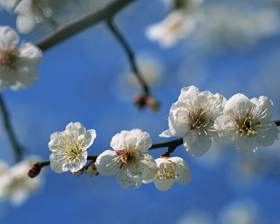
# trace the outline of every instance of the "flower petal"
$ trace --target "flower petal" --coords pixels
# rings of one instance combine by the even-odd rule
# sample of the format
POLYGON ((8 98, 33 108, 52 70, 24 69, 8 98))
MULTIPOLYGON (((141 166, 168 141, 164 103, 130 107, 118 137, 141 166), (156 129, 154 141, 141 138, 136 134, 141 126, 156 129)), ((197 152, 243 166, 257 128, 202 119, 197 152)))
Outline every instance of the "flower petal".
POLYGON ((15 47, 15 46, 19 41, 19 37, 17 33, 14 30, 7 26, 3 26, 5 27, 0 27, 0 48, 11 49, 9 48, 15 47))
POLYGON ((189 153, 194 156, 201 156, 208 151, 211 146, 212 142, 211 137, 202 132, 203 133, 197 134, 196 131, 191 131, 190 134, 183 137, 184 146, 189 153))
POLYGON ((176 180, 176 182, 182 185, 186 185, 190 183, 191 179, 191 176, 188 165, 187 164, 182 158, 178 157, 172 157, 168 160, 173 162, 178 166, 179 170, 179 176, 176 180))
POLYGON ((96 131, 92 129, 91 129, 87 131, 85 136, 84 141, 82 145, 83 148, 87 148, 91 146, 93 143, 96 137, 96 131))
POLYGON ((57 173, 60 173, 68 171, 66 168, 62 168, 62 164, 61 164, 56 161, 57 159, 55 155, 55 154, 52 153, 49 158, 50 160, 50 166, 53 171, 57 173))
POLYGON ((238 133, 234 135, 234 141, 236 148, 240 150, 243 154, 247 154, 251 153, 255 151, 259 145, 257 136, 242 136, 238 133))
POLYGON ((33 29, 35 25, 35 19, 33 15, 29 14, 30 15, 26 14, 28 15, 18 15, 16 22, 17 27, 20 32, 23 33, 28 33, 33 30, 33 29))
POLYGON ((227 113, 232 114, 236 116, 241 115, 241 116, 245 116, 248 110, 249 112, 254 104, 244 95, 239 93, 231 97, 227 102, 224 109, 226 112, 227 113))
POLYGON ((143 154, 142 157, 142 158, 139 164, 139 169, 141 170, 142 176, 142 180, 145 182, 143 183, 147 183, 153 180, 158 170, 158 168, 157 164, 151 155, 147 154, 143 154))
POLYGON ((21 62, 26 63, 33 64, 37 64, 41 63, 42 59, 42 53, 40 49, 30 43, 23 43, 19 48, 19 53, 20 53, 19 57, 21 58, 21 62))
POLYGON ((117 164, 114 160, 117 156, 115 151, 110 150, 106 150, 97 157, 95 165, 96 165, 98 171, 101 175, 110 176, 116 174, 116 173, 119 169, 118 165, 117 164))
POLYGON ((259 144, 263 146, 269 146, 273 144, 277 138, 279 133, 279 131, 275 123, 273 122, 269 122, 267 121, 262 123, 262 127, 257 130, 257 136, 259 144))
POLYGON ((192 101, 199 92, 199 89, 196 87, 192 85, 191 86, 185 87, 181 89, 181 93, 178 99, 178 101, 186 102, 190 100, 192 101))

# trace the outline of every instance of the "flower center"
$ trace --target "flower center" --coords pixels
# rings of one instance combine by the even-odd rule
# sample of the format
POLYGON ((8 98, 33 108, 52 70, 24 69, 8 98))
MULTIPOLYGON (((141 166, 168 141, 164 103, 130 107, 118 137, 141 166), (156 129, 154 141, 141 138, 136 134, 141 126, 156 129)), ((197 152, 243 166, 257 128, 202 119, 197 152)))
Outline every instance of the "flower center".
POLYGON ((8 49, 6 50, 0 49, 0 64, 6 67, 8 67, 12 69, 15 69, 18 61, 19 56, 19 52, 17 48, 12 48, 14 49, 8 49))
POLYGON ((211 122, 211 120, 207 118, 206 114, 206 110, 200 109, 198 113, 197 114, 191 113, 188 114, 190 121, 191 119, 190 130, 195 130, 193 129, 199 130, 207 134, 207 129, 209 125, 211 122))
POLYGON ((71 136, 66 135, 64 136, 58 136, 57 139, 61 140, 61 143, 54 145, 57 147, 56 152, 57 160, 54 160, 58 162, 59 162, 59 166, 61 162, 65 164, 67 166, 69 163, 70 162, 75 160, 80 157, 81 153, 82 155, 82 151, 81 147, 82 141, 78 141, 78 137, 77 136, 69 135, 71 136))
POLYGON ((132 148, 129 148, 121 150, 116 150, 116 153, 118 157, 115 158, 116 163, 119 165, 120 169, 121 169, 128 168, 126 167, 133 165, 131 166, 136 166, 137 162, 138 163, 141 152, 139 150, 132 148))
POLYGON ((157 175, 156 173, 156 178, 159 180, 171 179, 175 179, 179 177, 179 168, 172 162, 165 167, 165 168, 158 170, 157 175))
POLYGON ((237 129, 236 133, 238 133, 242 136, 248 135, 246 136, 255 135, 257 134, 257 130, 255 130, 255 126, 261 125, 260 124, 260 122, 256 122, 256 124, 252 123, 254 122, 253 118, 249 117, 245 117, 243 121, 238 124, 235 125, 237 125, 237 129))

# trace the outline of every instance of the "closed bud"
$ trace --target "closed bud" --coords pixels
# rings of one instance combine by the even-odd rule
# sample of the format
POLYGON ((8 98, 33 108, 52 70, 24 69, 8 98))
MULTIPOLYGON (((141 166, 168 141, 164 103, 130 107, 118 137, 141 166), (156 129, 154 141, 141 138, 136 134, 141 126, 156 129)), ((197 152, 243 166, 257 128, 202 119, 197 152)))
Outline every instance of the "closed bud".
POLYGON ((34 164, 28 171, 27 175, 31 178, 33 178, 40 174, 41 168, 40 163, 39 165, 39 161, 38 163, 34 164))
POLYGON ((75 176, 79 176, 83 174, 84 172, 84 166, 83 168, 75 172, 71 172, 71 174, 75 176))
POLYGON ((160 109, 160 105, 159 103, 154 97, 150 96, 146 96, 145 101, 146 105, 152 110, 150 111, 156 112, 160 109))
POLYGON ((141 95, 137 95, 135 96, 133 101, 135 105, 139 107, 139 109, 141 109, 145 107, 146 106, 145 97, 146 96, 141 95))
POLYGON ((99 174, 97 170, 97 168, 94 161, 92 161, 86 166, 85 171, 90 177, 98 176, 97 175, 99 174))

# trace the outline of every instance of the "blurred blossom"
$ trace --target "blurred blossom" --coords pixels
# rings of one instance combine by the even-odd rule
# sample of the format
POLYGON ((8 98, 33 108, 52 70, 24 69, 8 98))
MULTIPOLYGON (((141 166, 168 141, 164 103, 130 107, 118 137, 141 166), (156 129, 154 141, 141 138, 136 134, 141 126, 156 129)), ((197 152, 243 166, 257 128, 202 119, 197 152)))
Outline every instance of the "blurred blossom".
POLYGON ((251 10, 243 6, 243 7, 238 4, 231 4, 220 3, 216 4, 210 4, 205 7, 205 16, 200 20, 199 25, 193 36, 193 40, 198 46, 202 46, 207 48, 223 46, 235 46, 254 43, 260 39, 274 34, 278 32, 278 18, 277 11, 273 9, 268 9, 264 8, 259 10, 251 10))
POLYGON ((19 1, 20 0, 0 0, 0 9, 1 7, 1 6, 9 10, 14 8, 19 1))
POLYGON ((182 217, 178 224, 210 224, 212 223, 210 213, 209 215, 206 211, 200 210, 190 210, 182 217))
POLYGON ((256 186, 256 182, 257 183, 263 180, 263 178, 272 177, 278 178, 280 175, 279 167, 280 149, 280 141, 276 141, 274 145, 273 145, 267 150, 260 150, 253 155, 247 156, 237 156, 231 160, 230 168, 228 177, 229 177, 230 186, 238 190, 243 190, 247 188, 247 187, 256 186))
MULTIPOLYGON (((157 58, 151 55, 147 54, 139 54, 137 57, 137 65, 141 75, 149 86, 153 87, 158 86, 161 84, 163 77, 163 65, 161 61, 157 58)), ((129 85, 133 88, 138 87, 136 88, 141 88, 138 80, 134 74, 132 73, 130 69, 126 72, 125 77, 127 79, 128 85, 129 85)))
POLYGON ((53 26, 58 24, 53 21, 51 17, 54 9, 57 9, 63 6, 65 2, 65 0, 58 0, 60 1, 54 0, 21 0, 17 6, 16 7, 14 13, 18 14, 17 19, 17 26, 18 30, 22 33, 27 33, 33 30, 36 24, 40 23, 46 20, 52 24, 53 26))
POLYGON ((146 29, 146 34, 150 40, 154 41, 158 41, 160 45, 160 46, 165 48, 173 46, 178 40, 186 37, 190 34, 191 34, 195 27, 196 23, 195 19, 192 17, 188 15, 186 15, 184 11, 180 10, 176 10, 172 12, 171 12, 162 22, 152 25, 146 29))
POLYGON ((0 179, 0 196, 6 198, 14 204, 18 205, 25 201, 29 195, 31 193, 37 190, 41 186, 42 182, 41 178, 42 174, 37 177, 32 179, 28 177, 27 173, 29 169, 33 164, 39 160, 38 158, 34 157, 30 157, 22 161, 9 168, 6 166, 1 164, 0 179))
MULTIPOLYGON (((154 89, 161 86, 164 79, 164 66, 161 60, 157 57, 149 53, 139 53, 136 58, 137 66, 141 75, 146 82, 150 88, 154 89)), ((131 95, 138 93, 141 88, 138 80, 133 72, 132 72, 130 67, 126 66, 123 72, 118 76, 117 85, 114 85, 115 89, 116 95, 121 97, 131 99, 131 95)))
POLYGON ((243 200, 233 202, 227 205, 220 213, 219 218, 220 224, 263 224, 266 222, 263 222, 261 218, 260 209, 256 202, 249 199, 241 199, 243 200))
POLYGON ((38 78, 38 71, 37 66, 42 60, 42 53, 40 49, 33 45, 29 43, 24 43, 17 47, 19 40, 19 36, 14 30, 7 26, 0 26, 0 91, 4 90, 8 85, 15 90, 19 90, 27 88, 36 82, 38 78))

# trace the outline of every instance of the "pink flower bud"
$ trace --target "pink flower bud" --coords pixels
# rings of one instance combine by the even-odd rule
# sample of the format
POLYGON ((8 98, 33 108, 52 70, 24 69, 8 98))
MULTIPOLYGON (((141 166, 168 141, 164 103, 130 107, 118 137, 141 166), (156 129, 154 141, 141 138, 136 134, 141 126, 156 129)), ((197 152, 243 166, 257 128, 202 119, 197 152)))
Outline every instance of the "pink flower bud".
POLYGON ((40 174, 41 168, 40 164, 39 163, 39 162, 35 164, 28 170, 28 173, 27 173, 30 178, 33 178, 40 174))

